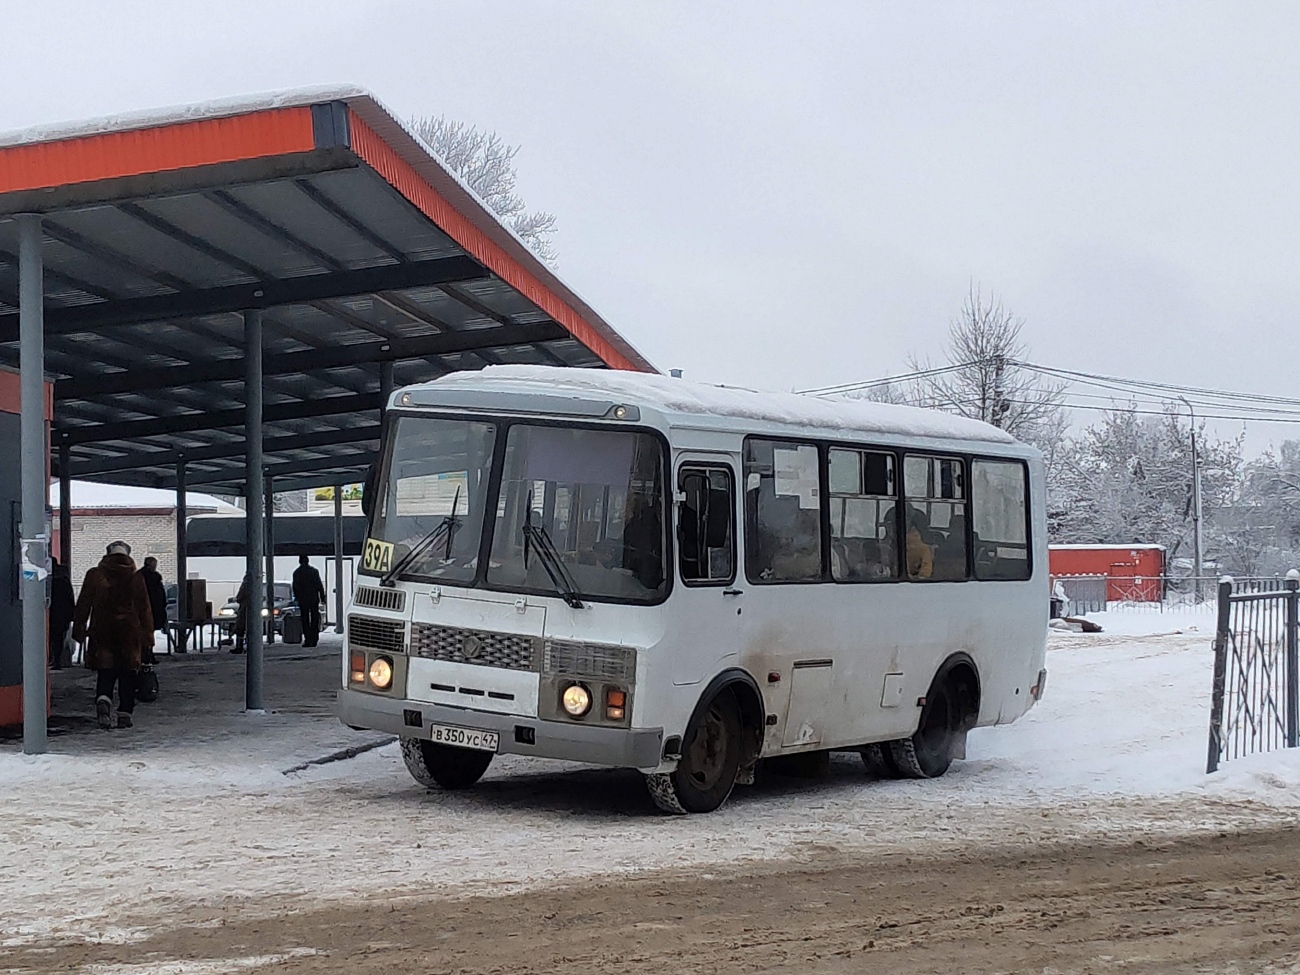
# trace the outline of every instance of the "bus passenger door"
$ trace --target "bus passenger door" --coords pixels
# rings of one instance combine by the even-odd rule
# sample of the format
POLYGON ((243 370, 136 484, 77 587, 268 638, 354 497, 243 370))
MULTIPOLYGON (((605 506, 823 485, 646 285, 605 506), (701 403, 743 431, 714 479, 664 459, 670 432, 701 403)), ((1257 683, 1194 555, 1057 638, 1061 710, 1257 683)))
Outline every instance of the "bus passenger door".
POLYGON ((736 467, 729 454, 688 456, 679 460, 675 480, 676 547, 678 582, 673 597, 672 627, 680 636, 673 641, 679 648, 673 667, 675 685, 695 685, 738 659, 741 629, 739 615, 743 607, 743 588, 737 586, 736 467))

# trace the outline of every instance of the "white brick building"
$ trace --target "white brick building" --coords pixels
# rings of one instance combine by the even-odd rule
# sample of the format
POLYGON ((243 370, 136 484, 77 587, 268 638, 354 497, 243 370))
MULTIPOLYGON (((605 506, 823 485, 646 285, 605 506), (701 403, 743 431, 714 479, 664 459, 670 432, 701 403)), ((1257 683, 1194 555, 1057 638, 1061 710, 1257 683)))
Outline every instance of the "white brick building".
MULTIPOLYGON (((71 575, 74 585, 79 587, 86 572, 102 558, 109 543, 120 539, 132 546, 132 558, 141 566, 146 557, 152 556, 158 560, 160 573, 166 583, 176 582, 176 510, 174 493, 161 490, 72 482, 71 539, 72 556, 71 575)), ((239 512, 233 506, 207 495, 189 493, 187 497, 187 511, 190 516, 221 512, 239 512)), ((57 482, 51 486, 51 504, 55 511, 55 529, 58 525, 59 487, 57 482)))

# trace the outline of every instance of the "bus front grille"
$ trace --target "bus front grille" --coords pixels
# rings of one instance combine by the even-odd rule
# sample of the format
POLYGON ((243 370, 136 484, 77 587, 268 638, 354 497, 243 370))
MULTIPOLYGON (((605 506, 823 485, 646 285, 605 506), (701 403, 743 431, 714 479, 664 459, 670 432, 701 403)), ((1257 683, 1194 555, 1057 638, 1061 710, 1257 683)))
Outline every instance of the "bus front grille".
POLYGON ((348 636, 349 646, 353 648, 362 648, 391 653, 402 653, 405 649, 405 623, 353 615, 348 618, 348 636))
POLYGON ((536 641, 533 637, 415 623, 412 629, 411 649, 413 655, 429 659, 522 671, 536 670, 536 641))
POLYGON ((358 587, 354 597, 354 606, 400 612, 404 610, 406 593, 399 589, 385 589, 370 587, 358 587))
POLYGON ((548 640, 545 645, 543 671, 548 674, 628 682, 635 680, 635 652, 633 648, 611 645, 592 644, 562 640, 548 640))

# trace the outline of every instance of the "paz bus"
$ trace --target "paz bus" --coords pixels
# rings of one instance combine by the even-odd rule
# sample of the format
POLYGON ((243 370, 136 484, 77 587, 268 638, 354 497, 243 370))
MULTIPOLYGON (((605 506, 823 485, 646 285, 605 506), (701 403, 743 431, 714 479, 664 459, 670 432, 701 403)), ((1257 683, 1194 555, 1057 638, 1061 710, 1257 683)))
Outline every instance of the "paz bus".
POLYGON ((338 710, 344 724, 398 734, 411 776, 426 786, 458 790, 476 784, 497 753, 521 754, 641 770, 655 804, 673 814, 713 811, 768 758, 819 751, 857 751, 875 776, 936 777, 963 756, 969 729, 1014 721, 1043 695, 1048 603, 1041 455, 993 426, 924 409, 718 387, 654 375, 548 367, 496 366, 398 390, 390 401, 381 457, 366 483, 367 537, 347 623, 338 710))

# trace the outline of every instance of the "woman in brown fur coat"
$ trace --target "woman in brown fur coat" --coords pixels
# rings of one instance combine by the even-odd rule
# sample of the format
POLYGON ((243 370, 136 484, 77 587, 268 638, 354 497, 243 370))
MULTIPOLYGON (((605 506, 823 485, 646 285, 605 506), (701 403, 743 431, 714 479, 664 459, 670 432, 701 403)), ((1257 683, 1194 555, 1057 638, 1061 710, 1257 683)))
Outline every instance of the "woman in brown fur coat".
POLYGON ((108 546, 107 553, 98 566, 87 572, 77 602, 73 624, 73 638, 80 643, 89 634, 86 665, 97 672, 96 709, 100 727, 112 728, 112 694, 116 683, 119 696, 117 728, 132 727, 137 675, 142 661, 143 648, 152 641, 152 610, 146 585, 130 555, 130 547, 120 540, 108 546))

